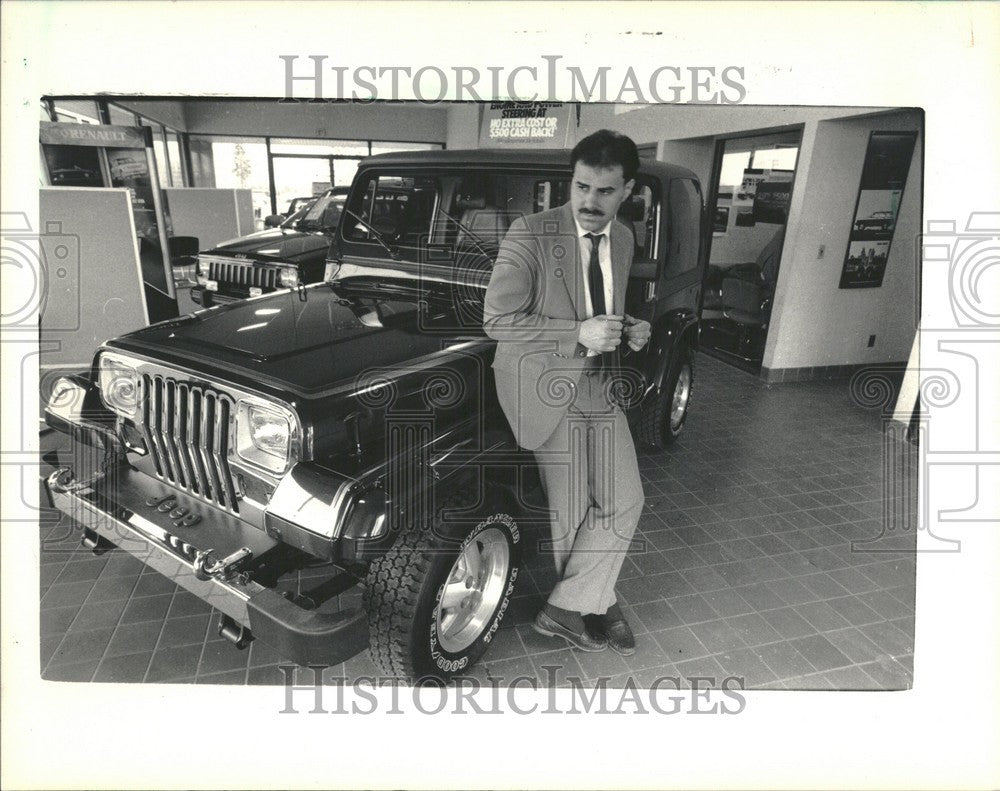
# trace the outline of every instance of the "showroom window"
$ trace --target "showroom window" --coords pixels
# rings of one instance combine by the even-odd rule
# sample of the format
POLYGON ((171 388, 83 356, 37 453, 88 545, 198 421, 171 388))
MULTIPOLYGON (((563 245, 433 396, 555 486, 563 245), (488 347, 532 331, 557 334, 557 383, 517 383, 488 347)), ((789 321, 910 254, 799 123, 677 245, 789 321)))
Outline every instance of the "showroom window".
POLYGON ((291 138, 271 138, 271 154, 276 155, 303 155, 324 156, 328 155, 343 156, 363 157, 368 155, 368 141, 362 141, 291 138))
POLYGON ((188 136, 188 149, 190 154, 191 170, 191 185, 197 187, 215 187, 214 161, 212 144, 211 139, 193 136, 188 136))
POLYGON ((140 116, 140 125, 150 127, 152 131, 154 156, 157 168, 159 183, 161 188, 170 186, 170 171, 168 163, 165 143, 162 128, 158 125, 146 118, 140 116))
POLYGON ((258 227, 263 227, 263 219, 270 214, 287 212, 294 203, 319 194, 333 187, 348 187, 354 180, 360 161, 371 154, 399 151, 443 149, 445 144, 319 138, 263 137, 259 138, 190 134, 186 137, 191 158, 192 182, 195 186, 229 188, 243 187, 252 189, 255 216, 258 227), (245 183, 238 183, 231 176, 235 168, 246 175, 245 183), (233 149, 234 141, 239 142, 242 148, 238 163, 233 149))
POLYGON ((74 100, 58 99, 53 102, 56 121, 74 123, 100 124, 100 115, 96 101, 90 100, 74 100))
POLYGON ((189 135, 195 177, 194 186, 227 189, 251 189, 255 220, 263 228, 263 218, 271 214, 271 199, 266 138, 235 136, 213 136, 209 137, 189 135))
POLYGON ((114 125, 129 126, 137 126, 137 117, 135 113, 109 102, 107 107, 110 123, 114 125))
POLYGON ((180 136, 178 132, 165 127, 166 146, 169 172, 170 176, 170 185, 174 187, 184 186, 180 136))

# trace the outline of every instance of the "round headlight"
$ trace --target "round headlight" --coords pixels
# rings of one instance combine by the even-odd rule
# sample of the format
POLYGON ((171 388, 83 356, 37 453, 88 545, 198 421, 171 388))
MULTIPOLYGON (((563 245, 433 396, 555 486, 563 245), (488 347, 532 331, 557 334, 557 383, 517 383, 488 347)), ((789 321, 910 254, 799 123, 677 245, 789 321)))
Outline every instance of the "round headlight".
POLYGON ((121 359, 107 355, 101 355, 99 366, 99 384, 101 396, 106 406, 120 415, 131 417, 135 414, 138 403, 138 378, 136 370, 121 359))

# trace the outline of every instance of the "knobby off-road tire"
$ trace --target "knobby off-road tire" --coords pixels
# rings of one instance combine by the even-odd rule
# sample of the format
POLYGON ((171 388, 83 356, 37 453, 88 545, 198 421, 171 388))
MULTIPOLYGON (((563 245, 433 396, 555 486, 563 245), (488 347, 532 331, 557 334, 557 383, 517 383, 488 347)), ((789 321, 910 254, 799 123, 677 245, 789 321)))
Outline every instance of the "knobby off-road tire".
POLYGON ((690 403, 694 377, 694 354, 690 348, 680 349, 661 390, 654 398, 641 406, 640 417, 637 427, 638 438, 641 444, 649 448, 661 450, 671 445, 681 433, 685 423, 690 403))
POLYGON ((444 680, 467 671, 488 648, 509 605, 519 570, 521 538, 514 516, 513 497, 500 487, 489 490, 477 519, 458 529, 442 520, 445 512, 470 506, 469 496, 463 492, 451 496, 436 516, 433 524, 409 529, 400 536, 390 551, 372 563, 365 581, 364 601, 368 616, 370 654, 380 674, 411 679, 433 677, 444 680))

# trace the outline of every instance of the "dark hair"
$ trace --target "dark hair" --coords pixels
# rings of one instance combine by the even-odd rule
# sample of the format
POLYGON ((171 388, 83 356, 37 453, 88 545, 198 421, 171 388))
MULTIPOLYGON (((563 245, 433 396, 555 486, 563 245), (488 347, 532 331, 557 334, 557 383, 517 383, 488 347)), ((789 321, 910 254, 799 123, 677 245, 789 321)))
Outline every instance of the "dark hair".
POLYGON ((639 169, 640 162, 637 148, 633 140, 626 135, 606 129, 602 129, 580 140, 573 149, 571 155, 571 165, 574 169, 578 160, 594 168, 609 168, 617 165, 621 166, 625 183, 634 178, 639 169))

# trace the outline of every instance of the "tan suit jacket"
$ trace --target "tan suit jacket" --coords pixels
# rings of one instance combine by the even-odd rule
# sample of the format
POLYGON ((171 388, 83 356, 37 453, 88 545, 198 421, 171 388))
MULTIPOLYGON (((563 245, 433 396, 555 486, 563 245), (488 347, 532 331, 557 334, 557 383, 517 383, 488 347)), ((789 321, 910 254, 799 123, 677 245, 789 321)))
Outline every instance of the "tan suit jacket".
MULTIPOLYGON (((564 206, 514 220, 501 246, 485 297, 484 328, 488 336, 498 341, 494 363, 498 399, 521 448, 536 450, 549 438, 572 401, 584 366, 588 350, 577 341, 581 324, 587 318, 583 268, 571 205, 564 206)), ((634 244, 631 232, 615 219, 610 226, 610 247, 613 275, 613 313, 622 316, 634 244)))

